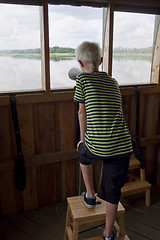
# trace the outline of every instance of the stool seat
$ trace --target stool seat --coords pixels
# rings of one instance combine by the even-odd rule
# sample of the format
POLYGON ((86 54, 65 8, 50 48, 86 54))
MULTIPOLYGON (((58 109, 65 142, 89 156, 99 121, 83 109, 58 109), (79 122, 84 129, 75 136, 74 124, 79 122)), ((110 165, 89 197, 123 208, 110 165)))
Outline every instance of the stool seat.
MULTIPOLYGON (((75 197, 71 197, 67 198, 68 205, 70 206, 71 210, 71 214, 73 218, 73 219, 77 220, 81 222, 84 222, 86 219, 87 223, 90 219, 90 221, 94 220, 95 216, 97 218, 98 216, 98 220, 102 219, 103 220, 105 219, 106 211, 106 202, 103 200, 97 197, 96 196, 97 201, 96 202, 96 206, 93 208, 87 208, 82 200, 80 196, 73 196, 75 197)), ((121 203, 119 201, 117 214, 125 213, 125 210, 121 203)))
MULTIPOLYGON (((79 230, 80 228, 98 225, 103 224, 105 223, 106 209, 106 202, 101 199, 97 197, 96 206, 93 208, 87 208, 79 195, 74 197, 71 197, 67 198, 67 203, 68 201, 66 220, 65 234, 64 239, 67 240, 67 239, 72 240, 78 240, 78 236, 79 230)), ((121 203, 119 201, 117 213, 117 217, 119 225, 115 222, 115 226, 118 232, 116 239, 117 240, 129 240, 129 239, 125 233, 124 215, 125 211, 125 210, 121 203)), ((95 236, 97 237, 88 238, 87 240, 91 239, 96 240, 101 240, 104 238, 101 236, 95 236)))

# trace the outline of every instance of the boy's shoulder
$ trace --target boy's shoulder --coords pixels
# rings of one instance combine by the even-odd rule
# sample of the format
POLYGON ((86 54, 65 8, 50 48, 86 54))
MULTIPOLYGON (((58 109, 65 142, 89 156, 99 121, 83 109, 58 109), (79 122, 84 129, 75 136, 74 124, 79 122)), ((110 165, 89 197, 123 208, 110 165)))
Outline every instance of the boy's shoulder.
POLYGON ((90 73, 81 72, 83 73, 81 73, 77 76, 78 78, 79 79, 83 81, 83 80, 87 79, 89 79, 87 80, 92 79, 92 75, 93 77, 98 76, 96 77, 102 80, 103 78, 104 80, 113 84, 119 85, 118 84, 117 80, 109 75, 108 74, 107 72, 103 71, 94 71, 90 73))

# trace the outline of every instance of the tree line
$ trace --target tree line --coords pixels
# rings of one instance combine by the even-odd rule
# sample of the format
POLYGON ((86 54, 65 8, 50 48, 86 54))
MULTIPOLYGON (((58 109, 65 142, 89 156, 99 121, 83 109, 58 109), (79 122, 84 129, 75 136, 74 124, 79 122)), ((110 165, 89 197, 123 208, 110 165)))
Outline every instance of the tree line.
MULTIPOLYGON (((152 52, 152 47, 142 48, 127 48, 117 47, 119 48, 114 48, 113 53, 118 54, 133 54, 131 53, 138 54, 151 54, 152 52)), ((3 54, 41 54, 41 48, 33 48, 35 49, 30 49, 12 50, 0 50, 0 53, 3 54)), ((64 47, 54 46, 55 47, 50 47, 50 54, 59 53, 75 53, 75 49, 73 48, 68 47, 64 47)))
MULTIPOLYGON (((41 54, 41 48, 36 48, 32 49, 28 49, 14 50, 0 50, 0 53, 5 54, 41 54)), ((75 51, 75 49, 74 48, 66 47, 68 48, 64 47, 55 46, 50 48, 50 51, 51 55, 53 53, 74 53, 75 51)))

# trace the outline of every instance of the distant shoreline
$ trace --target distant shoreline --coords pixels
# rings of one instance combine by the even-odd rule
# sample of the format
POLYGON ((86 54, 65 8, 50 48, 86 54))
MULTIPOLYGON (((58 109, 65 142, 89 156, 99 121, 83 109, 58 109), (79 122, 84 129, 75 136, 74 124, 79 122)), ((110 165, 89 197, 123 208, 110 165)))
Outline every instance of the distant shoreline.
MULTIPOLYGON (((29 54, 25 53, 20 54, 16 53, 15 54, 11 53, 0 53, 0 56, 12 56, 17 57, 15 56, 20 57, 20 56, 29 57, 35 57, 40 58, 41 56, 41 54, 35 54, 37 53, 32 54, 28 53, 29 54)), ((75 57, 75 54, 73 53, 51 53, 50 56, 50 58, 55 57, 75 57)))
POLYGON ((118 57, 152 57, 152 54, 150 53, 113 53, 113 56, 118 57))
MULTIPOLYGON (((150 53, 113 53, 113 57, 152 57, 152 54, 150 53)), ((41 54, 29 54, 31 53, 27 54, 23 54, 25 53, 20 54, 16 53, 17 54, 7 53, 0 53, 0 56, 4 56, 19 57, 37 58, 41 58, 41 54)), ((75 54, 73 53, 51 53, 50 56, 51 59, 57 57, 57 58, 60 57, 75 57, 75 54)))

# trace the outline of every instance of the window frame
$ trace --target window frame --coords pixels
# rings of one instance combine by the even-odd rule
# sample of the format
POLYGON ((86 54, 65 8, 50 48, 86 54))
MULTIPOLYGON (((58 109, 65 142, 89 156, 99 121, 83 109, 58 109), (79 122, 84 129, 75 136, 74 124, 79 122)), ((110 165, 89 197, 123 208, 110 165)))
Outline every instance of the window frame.
MULTIPOLYGON (((146 1, 146 5, 143 0, 141 5, 139 0, 134 0, 132 4, 130 4, 130 0, 123 1, 119 0, 115 5, 111 0, 90 1, 92 0, 84 1, 79 1, 77 0, 73 1, 71 0, 67 2, 63 0, 59 1, 54 0, 38 0, 34 1, 30 0, 0 0, 0 3, 14 4, 25 5, 36 5, 40 6, 41 10, 40 22, 41 30, 40 29, 41 35, 41 47, 42 55, 41 59, 42 63, 42 91, 37 90, 19 91, 22 92, 32 93, 37 92, 44 92, 48 93, 52 91, 57 92, 65 91, 63 90, 52 90, 50 86, 50 63, 49 40, 49 29, 48 6, 49 4, 58 5, 58 4, 78 6, 94 6, 102 8, 107 6, 107 13, 103 16, 103 20, 107 18, 106 24, 103 25, 103 32, 102 30, 103 38, 102 36, 103 41, 102 46, 109 51, 103 51, 104 62, 103 66, 103 70, 106 70, 112 76, 112 69, 113 47, 113 34, 114 12, 116 11, 144 13, 151 14, 155 14, 160 15, 160 1, 153 4, 152 0, 146 1)), ((153 67, 154 61, 154 53, 157 57, 156 47, 155 49, 156 42, 154 46, 153 45, 154 51, 152 65, 153 67)), ((4 93, 9 93, 13 91, 9 91, 4 93)), ((160 83, 160 78, 158 82, 155 84, 160 83)), ((152 84, 152 80, 148 85, 152 84)), ((72 89, 64 89, 67 91, 72 89)), ((130 86, 129 84, 125 86, 130 86)), ((157 60, 160 61, 160 59, 157 60)), ((134 84, 137 85, 139 84, 134 84)))

